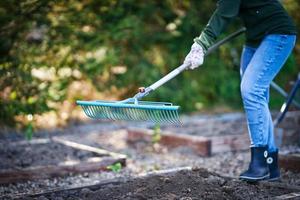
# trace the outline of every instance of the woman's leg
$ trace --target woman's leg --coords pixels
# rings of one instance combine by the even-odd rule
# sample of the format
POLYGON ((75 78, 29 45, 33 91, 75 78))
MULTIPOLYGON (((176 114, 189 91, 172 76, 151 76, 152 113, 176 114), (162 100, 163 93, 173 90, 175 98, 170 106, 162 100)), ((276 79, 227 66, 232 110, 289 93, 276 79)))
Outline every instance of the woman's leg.
POLYGON ((252 58, 246 68, 243 74, 241 84, 241 91, 248 124, 249 131, 251 138, 251 147, 260 147, 270 145, 270 151, 276 151, 273 134, 273 126, 268 106, 268 93, 270 84, 285 62, 294 47, 296 36, 280 35, 269 35, 263 40, 261 44, 256 50, 252 58))
POLYGON ((268 107, 269 97, 269 90, 270 84, 283 65, 290 53, 295 43, 295 36, 279 35, 268 35, 262 42, 258 49, 244 48, 241 63, 241 75, 242 79, 241 84, 241 91, 248 124, 248 128, 251 141, 251 159, 248 170, 244 172, 240 175, 240 178, 249 181, 256 181, 264 179, 268 177, 275 180, 280 177, 279 169, 277 163, 277 158, 278 152, 275 144, 273 132, 273 125, 271 115, 268 107), (266 163, 266 158, 268 155, 267 150, 270 154, 266 163))
MULTIPOLYGON (((244 46, 242 53, 240 65, 240 75, 242 80, 244 73, 246 70, 252 58, 256 51, 256 48, 248 47, 249 46, 244 46)), ((275 144, 273 129, 273 124, 271 115, 269 112, 268 129, 268 143, 269 151, 274 152, 275 152, 277 148, 275 144)), ((265 96, 267 100, 268 103, 269 101, 269 89, 265 92, 265 96)), ((251 134, 250 137, 251 139, 251 134)))
MULTIPOLYGON (((253 56, 256 51, 256 48, 248 47, 249 46, 244 46, 242 53, 240 65, 240 75, 242 80, 244 73, 246 70, 253 56)), ((270 113, 268 113, 268 151, 270 152, 274 152, 278 151, 275 143, 274 136, 274 130, 272 118, 270 113)), ((269 89, 265 91, 265 96, 267 100, 268 103, 269 101, 269 89)), ((251 134, 250 137, 251 139, 251 134)))
POLYGON ((241 57, 240 66, 240 72, 241 80, 243 76, 245 71, 251 60, 253 56, 256 51, 256 48, 253 48, 248 46, 244 46, 241 57))

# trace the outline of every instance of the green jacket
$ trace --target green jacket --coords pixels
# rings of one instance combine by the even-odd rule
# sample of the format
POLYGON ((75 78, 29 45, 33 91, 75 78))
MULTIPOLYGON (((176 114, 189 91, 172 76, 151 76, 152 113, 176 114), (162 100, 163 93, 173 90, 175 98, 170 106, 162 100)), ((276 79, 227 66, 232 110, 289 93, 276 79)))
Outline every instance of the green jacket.
POLYGON ((219 0, 217 4, 217 8, 199 37, 194 39, 194 41, 201 45, 204 49, 205 53, 209 47, 214 44, 217 38, 230 22, 236 17, 240 17, 244 23, 245 27, 247 28, 246 35, 246 45, 254 47, 257 47, 265 36, 269 34, 284 34, 293 35, 297 34, 297 30, 291 18, 287 13, 281 4, 278 0, 219 0))

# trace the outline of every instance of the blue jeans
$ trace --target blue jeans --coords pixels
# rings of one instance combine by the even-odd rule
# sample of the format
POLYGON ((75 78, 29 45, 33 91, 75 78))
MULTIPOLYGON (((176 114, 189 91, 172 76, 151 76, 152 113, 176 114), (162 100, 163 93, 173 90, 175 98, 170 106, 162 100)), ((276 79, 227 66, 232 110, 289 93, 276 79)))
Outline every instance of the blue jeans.
POLYGON ((273 34, 265 37, 258 48, 254 48, 246 46, 244 47, 241 59, 240 71, 241 77, 241 94, 246 115, 251 143, 251 147, 261 147, 268 146, 269 153, 277 150, 277 148, 274 139, 273 124, 268 105, 269 99, 269 90, 271 82, 283 66, 291 52, 295 44, 296 39, 296 35, 278 35, 273 34))

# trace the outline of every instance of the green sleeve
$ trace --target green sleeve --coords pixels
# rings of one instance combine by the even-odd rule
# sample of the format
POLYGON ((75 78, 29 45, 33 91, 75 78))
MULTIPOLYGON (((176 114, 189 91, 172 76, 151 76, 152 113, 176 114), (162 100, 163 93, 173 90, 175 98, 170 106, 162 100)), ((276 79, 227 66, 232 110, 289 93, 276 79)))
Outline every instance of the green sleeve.
POLYGON ((204 50, 205 54, 208 49, 208 48, 214 44, 217 38, 222 32, 230 22, 232 19, 236 17, 239 13, 240 5, 240 1, 242 0, 219 0, 217 4, 217 8, 211 17, 208 23, 202 32, 200 36, 194 39, 194 42, 196 42, 202 46, 204 50))

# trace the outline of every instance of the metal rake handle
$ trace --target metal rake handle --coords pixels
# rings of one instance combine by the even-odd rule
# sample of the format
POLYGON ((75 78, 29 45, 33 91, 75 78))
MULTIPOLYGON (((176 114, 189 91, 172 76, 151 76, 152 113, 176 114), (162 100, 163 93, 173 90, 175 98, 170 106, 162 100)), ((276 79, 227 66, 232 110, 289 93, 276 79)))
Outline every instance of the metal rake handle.
MULTIPOLYGON (((143 91, 136 94, 133 98, 136 99, 140 99, 146 96, 152 91, 153 91, 175 77, 183 71, 190 65, 188 64, 183 64, 173 70, 165 76, 159 80, 143 90, 143 91)), ((240 35, 246 31, 246 28, 243 27, 237 31, 231 34, 222 40, 221 40, 209 48, 205 56, 209 55, 212 52, 218 48, 223 44, 227 42, 240 35)))

